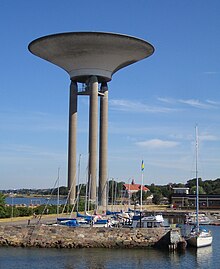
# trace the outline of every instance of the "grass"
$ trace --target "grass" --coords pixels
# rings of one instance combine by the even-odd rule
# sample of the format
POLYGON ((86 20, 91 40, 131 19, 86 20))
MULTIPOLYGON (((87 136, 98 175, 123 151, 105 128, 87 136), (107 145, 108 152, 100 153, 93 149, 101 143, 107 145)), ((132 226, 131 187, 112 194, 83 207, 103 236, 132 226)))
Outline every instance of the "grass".
MULTIPOLYGON (((26 221, 30 219, 37 219, 33 216, 25 216, 23 217, 18 217, 8 218, 4 218, 0 219, 0 223, 11 222, 26 221)), ((167 207, 166 205, 143 205, 143 210, 152 211, 159 211, 163 212, 164 211, 168 208, 167 207)), ((43 214, 42 219, 52 218, 56 218, 57 216, 57 214, 51 214, 47 215, 44 215, 43 214)), ((114 206, 114 207, 116 211, 121 209, 126 211, 127 209, 127 205, 125 209, 125 206, 116 205, 118 206, 114 206)), ((65 214, 61 216, 70 216, 69 215, 65 214)), ((109 204, 109 208, 111 211, 111 207, 109 204)), ((134 207, 132 204, 131 208, 133 209, 134 207)), ((93 214, 93 211, 89 212, 92 214, 93 214)), ((136 209, 140 209, 138 206, 136 209)), ((99 213, 101 213, 100 211, 99 213)))

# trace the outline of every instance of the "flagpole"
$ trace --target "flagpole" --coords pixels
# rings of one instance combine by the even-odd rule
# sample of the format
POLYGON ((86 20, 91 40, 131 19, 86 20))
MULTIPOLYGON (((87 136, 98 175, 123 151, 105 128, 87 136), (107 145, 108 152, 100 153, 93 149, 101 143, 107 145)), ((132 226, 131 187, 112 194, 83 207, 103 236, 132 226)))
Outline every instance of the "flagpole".
POLYGON ((141 205, 140 210, 142 213, 142 195, 143 191, 142 193, 143 180, 143 170, 142 172, 142 176, 141 189, 141 197, 140 201, 141 199, 141 205))
POLYGON ((140 204, 141 202, 140 210, 142 213, 142 196, 143 192, 142 188, 143 190, 143 185, 144 171, 144 162, 142 159, 141 170, 142 174, 141 181, 141 195, 140 204))

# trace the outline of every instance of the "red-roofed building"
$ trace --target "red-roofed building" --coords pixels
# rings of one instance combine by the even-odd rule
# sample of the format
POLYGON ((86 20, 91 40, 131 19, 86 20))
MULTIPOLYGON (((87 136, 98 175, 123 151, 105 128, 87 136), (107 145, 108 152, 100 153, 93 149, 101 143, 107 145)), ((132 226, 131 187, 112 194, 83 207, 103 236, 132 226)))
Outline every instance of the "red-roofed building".
MULTIPOLYGON (((132 180, 131 184, 123 184, 123 199, 124 203, 128 203, 130 206, 130 201, 132 204, 132 201, 135 202, 136 201, 137 203, 137 197, 136 199, 134 195, 134 197, 135 201, 132 200, 132 199, 133 195, 134 194, 141 190, 141 185, 142 187, 143 194, 145 192, 149 192, 149 194, 150 194, 150 190, 146 187, 143 185, 139 184, 135 184, 134 180, 132 180)), ((143 204, 151 204, 152 202, 152 197, 154 196, 150 195, 148 195, 146 199, 143 202, 143 204)))
MULTIPOLYGON (((123 190, 129 194, 130 194, 130 196, 134 193, 139 192, 137 191, 141 190, 141 184, 135 184, 134 180, 133 179, 131 184, 124 184, 123 186, 123 190)), ((150 190, 146 187, 142 185, 142 191, 146 191, 146 192, 150 190)))

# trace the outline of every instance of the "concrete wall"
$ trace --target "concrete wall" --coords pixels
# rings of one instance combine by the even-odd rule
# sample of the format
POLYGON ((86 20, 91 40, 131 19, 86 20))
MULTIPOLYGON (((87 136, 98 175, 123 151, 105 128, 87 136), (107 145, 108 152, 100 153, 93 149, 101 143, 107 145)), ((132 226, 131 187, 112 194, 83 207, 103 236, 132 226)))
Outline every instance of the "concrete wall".
POLYGON ((88 228, 74 228, 62 226, 53 226, 40 225, 36 226, 4 226, 0 227, 0 246, 14 246, 31 247, 29 246, 52 248, 78 248, 89 247, 97 248, 101 247, 106 248, 141 248, 153 246, 166 234, 165 230, 162 228, 148 229, 143 228, 139 229, 129 228, 94 228, 96 227, 88 228))

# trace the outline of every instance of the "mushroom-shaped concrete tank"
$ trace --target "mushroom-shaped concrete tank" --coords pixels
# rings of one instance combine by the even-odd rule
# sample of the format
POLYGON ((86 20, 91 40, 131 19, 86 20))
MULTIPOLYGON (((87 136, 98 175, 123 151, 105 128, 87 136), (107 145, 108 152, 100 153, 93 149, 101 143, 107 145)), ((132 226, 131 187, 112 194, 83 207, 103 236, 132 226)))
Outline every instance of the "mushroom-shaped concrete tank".
POLYGON ((108 89, 107 82, 111 80, 114 73, 123 68, 131 64, 139 61, 153 54, 154 48, 151 44, 141 39, 134 37, 120 34, 100 32, 70 32, 50 35, 36 39, 30 43, 28 48, 33 54, 50 62, 62 68, 69 74, 71 81, 70 92, 69 127, 68 171, 68 186, 70 193, 69 200, 70 204, 74 204, 76 193, 76 137, 77 115, 77 96, 84 94, 90 95, 89 136, 89 166, 88 171, 89 185, 89 198, 96 201, 97 148, 98 126, 98 96, 100 96, 100 132, 99 155, 99 195, 98 200, 100 205, 106 206, 107 158, 108 95, 108 89), (86 83, 86 91, 79 92, 77 86, 77 82, 86 83), (98 87, 98 83, 102 83, 99 91, 98 87))
POLYGON ((85 82, 89 77, 93 75, 97 76, 99 82, 106 82, 111 80, 113 74, 120 69, 147 57, 151 55, 154 51, 154 49, 152 45, 145 41, 137 38, 125 35, 111 33, 97 32, 72 32, 68 33, 63 33, 46 36, 35 40, 29 44, 29 50, 34 54, 62 68, 67 71, 71 78, 79 82, 85 82))

